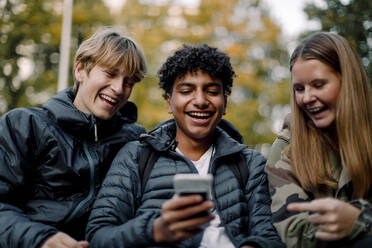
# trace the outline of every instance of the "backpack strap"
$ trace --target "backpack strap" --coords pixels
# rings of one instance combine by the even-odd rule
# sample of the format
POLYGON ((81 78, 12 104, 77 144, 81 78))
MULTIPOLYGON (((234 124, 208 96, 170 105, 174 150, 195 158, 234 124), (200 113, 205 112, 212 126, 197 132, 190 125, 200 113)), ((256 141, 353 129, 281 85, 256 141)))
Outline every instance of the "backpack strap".
MULTIPOLYGON (((155 163, 159 157, 159 153, 154 151, 149 145, 145 145, 141 153, 139 161, 139 173, 141 181, 141 195, 143 195, 149 176, 153 167, 155 163)), ((248 169, 244 158, 242 153, 238 153, 240 154, 235 156, 231 159, 227 159, 228 166, 232 171, 239 182, 240 188, 244 191, 246 185, 248 180, 248 169)))
POLYGON ((149 145, 145 145, 142 151, 141 152, 139 162, 139 174, 141 181, 141 195, 143 195, 145 187, 152 169, 159 156, 159 154, 152 149, 149 145))
POLYGON ((239 155, 235 156, 234 159, 228 160, 229 166, 229 167, 232 171, 239 182, 240 186, 243 192, 244 190, 248 180, 248 170, 245 159, 244 158, 242 153, 239 153, 239 155))

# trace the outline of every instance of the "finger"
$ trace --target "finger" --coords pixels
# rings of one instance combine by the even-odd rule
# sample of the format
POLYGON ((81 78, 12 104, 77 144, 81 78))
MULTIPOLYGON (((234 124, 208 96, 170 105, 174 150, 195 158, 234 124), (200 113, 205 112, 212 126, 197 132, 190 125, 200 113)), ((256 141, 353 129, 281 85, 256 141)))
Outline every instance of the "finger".
POLYGON ((334 200, 329 198, 323 198, 325 199, 320 199, 314 200, 310 202, 294 203, 289 204, 287 207, 288 211, 296 211, 300 212, 307 211, 323 213, 329 211, 334 208, 334 204, 335 204, 334 200))
POLYGON ((85 241, 79 241, 78 243, 80 246, 80 248, 89 248, 89 242, 85 241))
POLYGON ((195 228, 197 228, 202 225, 209 222, 216 217, 213 215, 206 215, 208 216, 193 218, 182 221, 172 223, 169 227, 170 230, 175 232, 180 231, 191 230, 195 228))
POLYGON ((68 235, 62 232, 59 232, 49 238, 42 247, 43 248, 67 248, 76 247, 74 246, 78 243, 75 240, 68 235))
POLYGON ((329 225, 333 224, 337 226, 340 226, 338 225, 343 223, 339 221, 338 220, 337 215, 331 212, 325 212, 324 214, 320 214, 316 213, 309 215, 308 219, 312 224, 317 225, 329 225))
POLYGON ((197 195, 183 196, 176 196, 165 202, 162 207, 163 211, 174 210, 182 208, 184 208, 189 205, 194 205, 199 203, 203 201, 203 198, 199 195, 195 194, 197 195))
POLYGON ((334 233, 321 231, 317 231, 315 234, 315 237, 318 239, 327 241, 338 240, 343 237, 342 236, 341 233, 334 233))
POLYGON ((212 201, 205 201, 200 204, 196 205, 188 205, 184 208, 171 211, 163 211, 162 216, 163 219, 165 223, 170 223, 186 219, 190 217, 212 209, 214 205, 212 201))
POLYGON ((339 233, 344 231, 344 229, 340 226, 337 224, 322 224, 317 226, 317 230, 324 232, 333 233, 339 233))
POLYGON ((319 225, 327 224, 329 223, 329 219, 326 215, 317 213, 313 213, 308 216, 308 220, 313 224, 318 226, 319 225))
POLYGON ((73 248, 80 248, 79 243, 74 239, 68 235, 64 233, 63 232, 63 236, 59 237, 61 238, 61 244, 62 244, 64 245, 60 247, 73 248))

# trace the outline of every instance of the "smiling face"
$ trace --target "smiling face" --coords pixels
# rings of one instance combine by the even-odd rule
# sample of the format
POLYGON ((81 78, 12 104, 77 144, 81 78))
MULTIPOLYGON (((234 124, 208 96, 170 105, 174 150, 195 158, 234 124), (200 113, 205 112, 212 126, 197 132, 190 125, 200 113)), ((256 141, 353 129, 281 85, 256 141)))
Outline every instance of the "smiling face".
POLYGON ((328 128, 335 123, 336 115, 336 111, 337 101, 341 85, 340 80, 340 75, 329 66, 315 59, 310 59, 306 60, 299 60, 294 63, 292 70, 292 84, 295 96, 296 102, 299 106, 313 122, 317 128, 328 128))
POLYGON ((110 119, 120 108, 124 106, 131 94, 135 82, 130 80, 123 69, 125 67, 108 68, 98 65, 94 66, 89 73, 78 64, 75 69, 75 77, 80 83, 76 96, 73 103, 79 110, 87 114, 92 114, 98 118, 106 120, 110 119))
POLYGON ((186 142, 189 140, 200 142, 212 142, 213 134, 217 124, 225 113, 226 103, 226 98, 224 95, 222 82, 220 80, 214 79, 208 74, 199 70, 195 73, 187 73, 181 78, 176 79, 173 85, 172 93, 167 95, 168 112, 173 114, 177 124, 176 140, 179 142, 186 142))

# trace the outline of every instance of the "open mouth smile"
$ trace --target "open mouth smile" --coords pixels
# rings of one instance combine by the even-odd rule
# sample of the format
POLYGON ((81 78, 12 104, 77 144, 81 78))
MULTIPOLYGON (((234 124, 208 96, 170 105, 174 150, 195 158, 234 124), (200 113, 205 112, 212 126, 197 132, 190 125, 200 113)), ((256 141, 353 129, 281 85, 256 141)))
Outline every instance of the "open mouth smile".
POLYGON ((212 112, 190 112, 186 113, 186 114, 193 118, 202 119, 207 119, 211 117, 214 113, 212 112))
POLYGON ((104 100, 106 102, 114 106, 115 105, 119 102, 118 101, 114 99, 107 95, 101 94, 99 94, 100 98, 104 100))
POLYGON ((326 106, 322 107, 319 107, 307 108, 307 112, 313 115, 315 115, 329 108, 326 106))

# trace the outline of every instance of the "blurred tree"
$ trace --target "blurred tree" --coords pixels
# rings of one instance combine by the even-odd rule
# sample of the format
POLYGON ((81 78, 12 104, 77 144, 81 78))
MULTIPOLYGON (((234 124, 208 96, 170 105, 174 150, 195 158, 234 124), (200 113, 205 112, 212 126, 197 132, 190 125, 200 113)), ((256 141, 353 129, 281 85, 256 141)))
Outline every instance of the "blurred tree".
MULTIPOLYGON (((0 97, 0 114, 17 107, 43 104, 50 96, 56 92, 57 86, 57 82, 59 55, 59 48, 61 29, 63 0, 51 0, 47 1, 37 0, 0 0, 0 59, 0 97)), ((84 1, 75 1, 74 6, 72 36, 73 34, 73 42, 71 49, 76 50, 77 45, 84 38, 94 30, 95 26, 111 22, 110 16, 107 8, 100 0, 89 0, 84 1)), ((73 76, 69 75, 70 83, 73 76)))
POLYGON ((226 118, 233 122, 243 134, 246 144, 252 147, 258 144, 271 143, 275 136, 272 131, 272 108, 278 104, 287 104, 289 99, 287 63, 288 55, 280 39, 280 29, 269 17, 266 7, 258 0, 202 0, 195 4, 183 4, 179 1, 161 0, 156 1, 144 0, 127 0, 121 13, 117 14, 117 23, 126 27, 128 31, 141 45, 144 49, 148 59, 150 68, 148 77, 136 87, 132 98, 139 107, 139 122, 149 130, 161 121, 172 117, 167 114, 165 101, 161 97, 162 92, 158 88, 156 74, 160 66, 170 54, 184 43, 190 44, 207 43, 220 49, 230 55, 233 66, 237 74, 232 93, 229 99, 227 114, 226 118))
POLYGON ((369 78, 372 84, 372 8, 372 4, 370 0, 323 0, 326 6, 319 6, 315 4, 308 4, 304 9, 310 19, 320 20, 322 26, 321 29, 325 31, 332 31, 341 35, 347 39, 358 52, 361 57, 362 63, 366 68, 369 78))
MULTIPOLYGON (((272 131, 273 113, 281 113, 280 108, 289 102, 287 62, 288 56, 280 37, 281 33, 279 28, 268 16, 267 8, 258 0, 210 0, 190 1, 170 0, 126 0, 123 9, 115 15, 115 8, 111 14, 101 0, 80 0, 74 2, 71 54, 71 62, 77 46, 99 26, 115 23, 127 29, 129 35, 139 42, 144 49, 148 59, 149 69, 148 76, 136 87, 132 98, 139 106, 139 122, 149 130, 161 121, 170 118, 166 110, 166 104, 157 85, 157 71, 166 58, 184 43, 193 44, 204 42, 217 47, 230 55, 233 66, 238 76, 235 81, 233 91, 228 104, 227 118, 237 126, 245 138, 246 144, 252 147, 258 144, 271 143, 275 136, 272 131)), ((0 63, 0 114, 15 107, 41 104, 56 92, 62 7, 62 0, 43 1, 39 0, 0 0, 0 55, 2 59, 0 63)), ((70 75, 70 85, 73 77, 70 75)))

